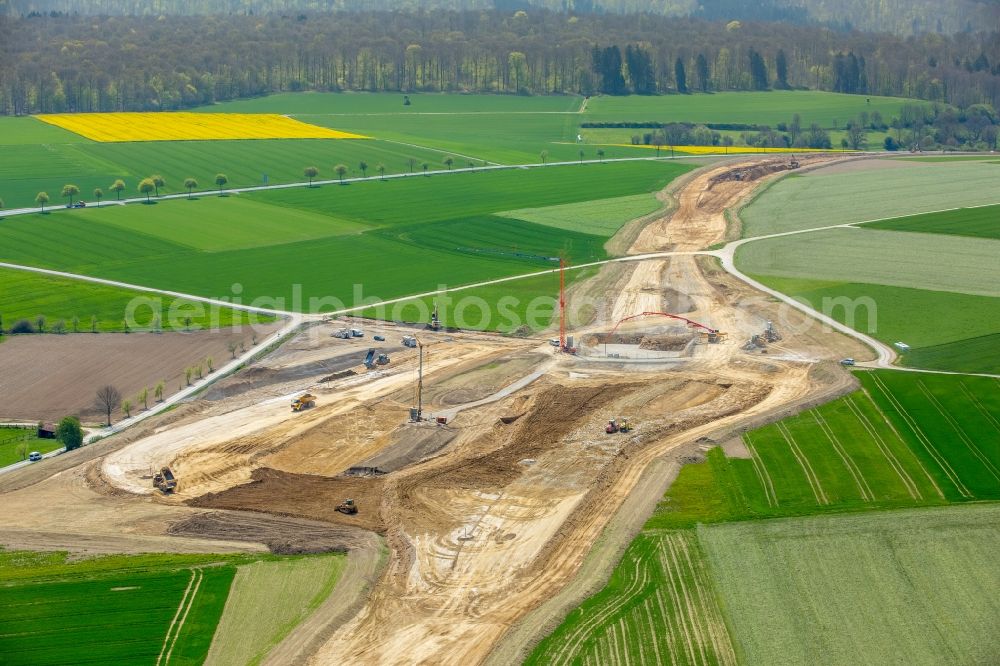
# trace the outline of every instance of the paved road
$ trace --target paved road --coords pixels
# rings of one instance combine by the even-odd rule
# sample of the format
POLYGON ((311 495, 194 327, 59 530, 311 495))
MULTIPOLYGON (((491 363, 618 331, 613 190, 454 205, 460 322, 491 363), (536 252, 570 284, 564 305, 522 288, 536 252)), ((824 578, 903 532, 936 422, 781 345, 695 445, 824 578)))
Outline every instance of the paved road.
MULTIPOLYGON (((408 178, 433 177, 476 172, 521 169, 531 169, 590 164, 624 162, 663 161, 710 158, 739 158, 747 155, 733 155, 715 154, 713 155, 685 155, 673 157, 644 157, 520 164, 507 165, 493 164, 471 168, 466 167, 450 169, 432 170, 425 172, 408 173, 340 179, 314 180, 311 186, 335 185, 382 180, 394 180, 408 178)), ((310 187, 308 180, 299 182, 200 191, 189 193, 178 193, 161 195, 150 199, 157 201, 227 195, 236 195, 253 192, 310 187)), ((0 220, 7 217, 44 212, 41 207, 0 210, 0 220)), ((142 204, 147 201, 146 196, 116 200, 106 200, 101 203, 101 207, 112 205, 142 204)), ((57 204, 48 206, 43 210, 53 213, 67 210, 66 206, 57 204)), ((97 208, 97 204, 91 203, 86 208, 97 208)))

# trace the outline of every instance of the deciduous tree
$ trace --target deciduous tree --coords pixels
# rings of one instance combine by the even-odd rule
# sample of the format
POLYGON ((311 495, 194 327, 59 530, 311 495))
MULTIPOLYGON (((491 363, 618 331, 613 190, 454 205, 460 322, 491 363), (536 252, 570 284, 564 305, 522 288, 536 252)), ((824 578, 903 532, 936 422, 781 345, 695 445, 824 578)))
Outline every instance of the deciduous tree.
POLYGON ((36 204, 37 202, 40 206, 43 213, 45 209, 45 205, 49 202, 49 195, 44 191, 38 193, 35 198, 36 204))
POLYGON ((343 164, 339 164, 334 167, 335 172, 338 176, 340 183, 343 184, 344 177, 348 170, 347 166, 343 164))
POLYGON ((198 183, 196 179, 192 178, 186 178, 184 181, 184 186, 188 192, 188 199, 191 199, 192 190, 198 187, 198 183))
POLYGON ((79 448, 83 442, 84 436, 80 421, 76 417, 68 416, 60 420, 56 430, 56 439, 64 446, 67 451, 73 450, 79 448))
POLYGON ((73 199, 80 191, 79 187, 74 184, 65 184, 62 189, 61 196, 69 199, 69 205, 72 207, 73 199))
POLYGON ((125 189, 126 185, 122 179, 116 179, 110 187, 109 189, 116 193, 116 200, 120 200, 120 196, 121 192, 125 189))
POLYGON ((150 193, 154 192, 156 188, 154 183, 151 178, 148 178, 141 180, 138 186, 138 191, 141 193, 146 195, 146 203, 150 203, 150 193))
POLYGON ((109 427, 112 423, 111 418, 112 411, 120 404, 122 397, 118 389, 111 385, 106 385, 98 389, 96 396, 96 403, 98 408, 106 414, 106 422, 109 427))
POLYGON ((93 190, 93 195, 97 201, 98 208, 100 207, 100 203, 102 198, 103 198, 104 194, 103 190, 98 187, 93 190))
POLYGON ((313 180, 318 176, 319 172, 318 168, 313 166, 305 168, 303 172, 304 176, 308 179, 309 183, 308 187, 312 187, 313 180))
POLYGON ((222 173, 218 173, 215 177, 215 182, 219 190, 221 195, 222 188, 228 183, 228 177, 222 173))

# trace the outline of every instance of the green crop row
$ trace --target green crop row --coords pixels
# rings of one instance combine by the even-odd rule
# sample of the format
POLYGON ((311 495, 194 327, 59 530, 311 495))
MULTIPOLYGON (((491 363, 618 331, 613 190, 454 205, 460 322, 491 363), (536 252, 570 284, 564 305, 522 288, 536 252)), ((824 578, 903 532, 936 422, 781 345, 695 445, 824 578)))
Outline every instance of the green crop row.
POLYGON ((648 528, 690 527, 696 524, 766 517, 927 505, 973 500, 1000 499, 1000 399, 994 379, 885 371, 858 373, 865 389, 744 435, 751 459, 728 458, 718 448, 710 452, 707 462, 686 466, 649 521, 648 528))

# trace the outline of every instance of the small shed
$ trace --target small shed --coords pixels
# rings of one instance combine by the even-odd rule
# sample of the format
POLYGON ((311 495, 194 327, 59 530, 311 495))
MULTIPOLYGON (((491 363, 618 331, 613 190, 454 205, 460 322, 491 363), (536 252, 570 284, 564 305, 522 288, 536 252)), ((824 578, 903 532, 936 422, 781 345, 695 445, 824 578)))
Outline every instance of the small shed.
POLYGON ((37 437, 43 439, 56 439, 56 424, 40 422, 37 428, 37 437))

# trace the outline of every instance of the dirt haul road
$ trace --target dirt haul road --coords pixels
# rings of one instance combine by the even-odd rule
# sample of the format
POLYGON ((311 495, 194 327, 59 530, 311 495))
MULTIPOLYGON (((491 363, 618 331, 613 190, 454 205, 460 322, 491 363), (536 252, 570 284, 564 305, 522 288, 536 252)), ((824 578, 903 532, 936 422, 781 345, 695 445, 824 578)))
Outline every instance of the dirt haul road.
MULTIPOLYGON (((676 371, 597 367, 569 357, 542 379, 508 399, 460 414, 453 425, 459 433, 440 456, 379 479, 383 500, 379 511, 393 551, 387 569, 362 613, 332 636, 310 663, 416 663, 459 664, 483 662, 512 625, 557 592, 576 574, 595 540, 651 461, 695 439, 766 418, 816 397, 850 389, 852 379, 837 370, 816 371, 816 365, 795 359, 831 358, 858 347, 853 341, 819 329, 783 343, 791 360, 756 357, 741 352, 738 345, 773 315, 774 304, 693 256, 666 261, 639 262, 623 289, 615 279, 613 312, 629 314, 661 303, 659 291, 674 290, 688 297, 691 313, 732 334, 727 345, 699 345, 691 362, 676 371), (614 415, 631 416, 639 426, 629 435, 605 436, 602 423, 614 415)), ((638 237, 633 252, 681 248, 698 249, 722 239, 726 233, 724 210, 745 199, 759 182, 716 180, 723 168, 694 179, 680 192, 678 212, 638 237)))

